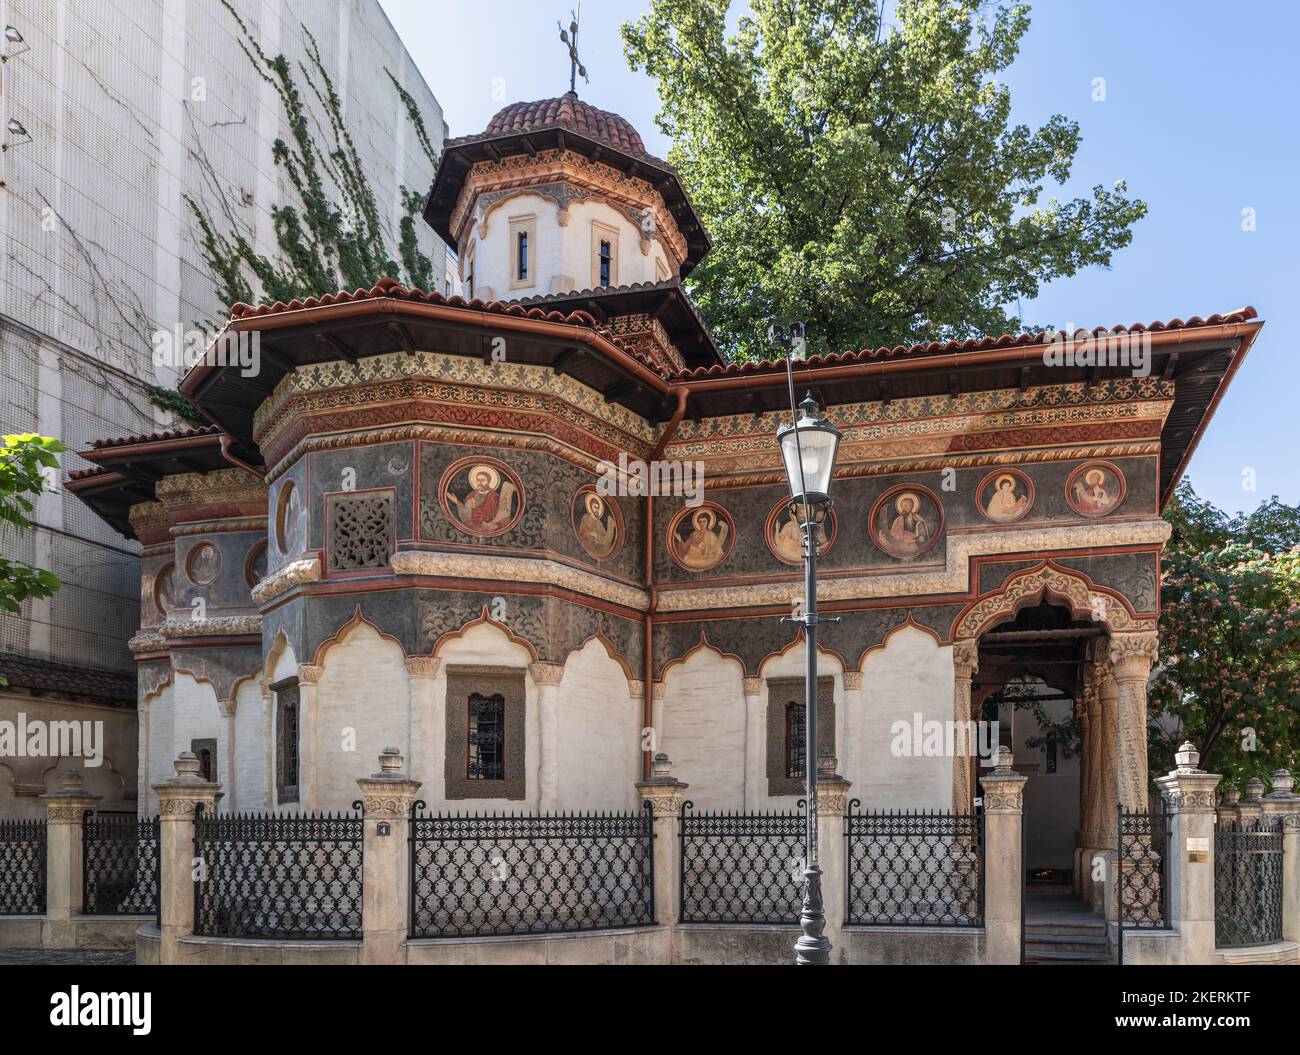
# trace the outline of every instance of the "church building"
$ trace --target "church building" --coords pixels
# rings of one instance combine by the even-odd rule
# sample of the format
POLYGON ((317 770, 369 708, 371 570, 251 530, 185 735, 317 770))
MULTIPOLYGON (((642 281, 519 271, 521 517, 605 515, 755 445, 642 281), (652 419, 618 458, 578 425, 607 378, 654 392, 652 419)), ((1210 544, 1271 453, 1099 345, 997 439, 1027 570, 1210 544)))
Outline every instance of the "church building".
MULTIPOLYGON (((803 596, 800 532, 774 435, 791 414, 785 361, 725 362, 683 285, 711 241, 674 167, 648 154, 634 127, 572 94, 504 108, 481 134, 446 141, 424 217, 458 253, 464 297, 404 287, 394 281, 289 303, 235 304, 221 339, 253 342, 256 370, 213 354, 190 370, 180 388, 213 425, 98 442, 67 486, 141 550, 141 627, 130 643, 139 671, 138 811, 147 817, 179 751, 194 751, 230 811, 347 810, 384 747, 399 747, 430 811, 632 810, 654 754, 664 752, 699 810, 793 810, 804 791, 804 650, 798 626, 781 620, 803 596)), ((794 381, 842 432, 831 508, 821 513, 819 608, 841 620, 819 631, 816 764, 845 776, 863 809, 974 809, 980 740, 1012 747, 1017 768, 1030 776, 1025 805, 1030 868, 1076 874, 1091 849, 1114 847, 1116 805, 1147 807, 1146 686, 1157 648, 1161 550, 1170 533, 1161 513, 1262 322, 1248 309, 1163 323, 855 350, 795 362, 794 381), (1025 706, 1028 697, 1080 723, 1079 751, 1058 753, 1025 706)))

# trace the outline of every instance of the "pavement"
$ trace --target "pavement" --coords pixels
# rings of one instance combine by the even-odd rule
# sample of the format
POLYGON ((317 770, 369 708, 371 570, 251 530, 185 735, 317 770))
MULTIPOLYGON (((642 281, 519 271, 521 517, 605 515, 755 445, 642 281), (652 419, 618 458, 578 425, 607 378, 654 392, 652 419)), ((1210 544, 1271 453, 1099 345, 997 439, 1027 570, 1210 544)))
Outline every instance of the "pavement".
POLYGON ((0 948, 0 965, 135 965, 135 951, 16 949, 0 948))

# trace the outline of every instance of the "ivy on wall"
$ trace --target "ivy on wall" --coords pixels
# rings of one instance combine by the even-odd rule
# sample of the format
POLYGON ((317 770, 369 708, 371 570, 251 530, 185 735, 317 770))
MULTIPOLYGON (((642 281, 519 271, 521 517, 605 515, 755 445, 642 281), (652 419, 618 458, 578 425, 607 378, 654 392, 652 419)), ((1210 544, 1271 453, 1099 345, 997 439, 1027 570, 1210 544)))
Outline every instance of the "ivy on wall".
MULTIPOLYGON (((419 247, 416 222, 424 205, 424 193, 401 188, 402 215, 397 246, 388 245, 372 185, 344 118, 342 104, 313 34, 302 24, 306 45, 306 62, 291 63, 283 54, 268 56, 250 29, 227 0, 221 2, 239 27, 241 48, 257 75, 275 90, 287 119, 289 137, 275 140, 272 157, 296 192, 297 203, 272 207, 276 246, 273 255, 258 254, 246 235, 232 225, 224 230, 204 205, 189 194, 185 200, 197 224, 202 255, 224 303, 289 300, 345 289, 368 288, 382 277, 395 277, 427 289, 434 276, 433 262, 419 247), (313 121, 302 84, 316 101, 324 124, 313 121)), ((386 71, 426 157, 434 167, 438 157, 415 99, 386 71)))

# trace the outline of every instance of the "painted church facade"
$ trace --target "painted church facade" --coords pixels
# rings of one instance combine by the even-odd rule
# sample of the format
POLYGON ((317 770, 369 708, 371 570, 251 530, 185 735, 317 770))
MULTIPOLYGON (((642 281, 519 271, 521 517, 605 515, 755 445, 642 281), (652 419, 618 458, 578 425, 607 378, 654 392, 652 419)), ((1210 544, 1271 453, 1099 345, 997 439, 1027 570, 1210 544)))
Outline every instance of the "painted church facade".
MULTIPOLYGON (((257 336, 259 370, 200 362, 181 385, 213 426, 100 443, 69 487, 141 547, 141 628, 130 644, 139 668, 138 809, 147 816, 178 752, 193 750, 223 789, 221 810, 346 810, 384 747, 400 747, 431 811, 632 809, 654 753, 666 753, 698 809, 790 810, 803 795, 803 641, 786 616, 803 593, 799 540, 774 434, 790 412, 784 362, 723 363, 681 282, 710 246, 685 186, 624 121, 570 96, 505 108, 481 135, 447 141, 425 217, 460 253, 464 298, 380 283, 372 289, 233 310, 226 334, 257 336), (649 494, 617 466, 683 473, 702 472, 703 489, 649 494)), ((976 721, 1011 744, 1019 685, 1076 715, 1083 736, 1066 810, 1042 810, 1043 824, 1074 829, 1045 867, 1075 870, 1089 850, 1113 846, 1115 802, 1146 806, 1146 685, 1157 647, 1161 550, 1170 532, 1160 513, 1261 323, 1249 310, 1071 335, 1025 335, 852 352, 796 363, 793 374, 844 433, 820 553, 819 606, 841 620, 819 633, 816 763, 847 777, 863 808, 972 809, 977 790, 976 721), (1145 370, 1096 359, 1119 338, 1147 349, 1145 370)), ((1043 773, 1048 759, 1016 748, 1020 769, 1043 773)))

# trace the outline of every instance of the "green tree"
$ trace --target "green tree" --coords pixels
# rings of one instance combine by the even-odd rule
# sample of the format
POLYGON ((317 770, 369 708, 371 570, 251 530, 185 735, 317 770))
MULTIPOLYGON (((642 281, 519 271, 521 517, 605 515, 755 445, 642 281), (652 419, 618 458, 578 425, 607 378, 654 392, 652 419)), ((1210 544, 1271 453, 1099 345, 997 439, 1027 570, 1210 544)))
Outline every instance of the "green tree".
MULTIPOLYGON (((33 528, 28 515, 35 509, 32 499, 46 490, 45 470, 59 468, 56 455, 66 449, 59 441, 31 434, 13 434, 0 437, 0 542, 7 536, 33 528)), ((0 556, 0 609, 10 613, 20 613, 22 602, 30 598, 49 598, 58 588, 61 582, 52 572, 0 556)), ((0 674, 0 685, 8 683, 0 674)))
POLYGON ((1294 768, 1300 759, 1300 547, 1300 506, 1287 506, 1274 497, 1250 514, 1229 515, 1198 498, 1185 480, 1165 513, 1174 530, 1163 560, 1160 656, 1151 690, 1149 754, 1153 774, 1172 767, 1174 750, 1183 739, 1190 739, 1201 753, 1201 766, 1236 781, 1253 776, 1265 778, 1278 767, 1294 768))
POLYGON ((690 276, 690 289, 718 340, 737 358, 766 354, 765 329, 775 316, 807 320, 810 353, 1019 330, 1024 324, 1003 306, 1037 295, 1040 284, 1110 260, 1147 209, 1142 201, 1126 198, 1123 181, 1072 200, 1044 199, 1044 184, 1066 181, 1081 139, 1077 124, 1058 114, 1037 129, 1009 123, 1010 91, 997 77, 1011 64, 1029 24, 1027 6, 990 6, 982 0, 897 0, 887 24, 876 4, 857 0, 752 0, 734 35, 725 31, 729 0, 652 0, 650 12, 622 28, 629 63, 656 78, 662 107, 657 124, 674 142, 668 158, 679 168, 715 241, 713 250, 690 276))

